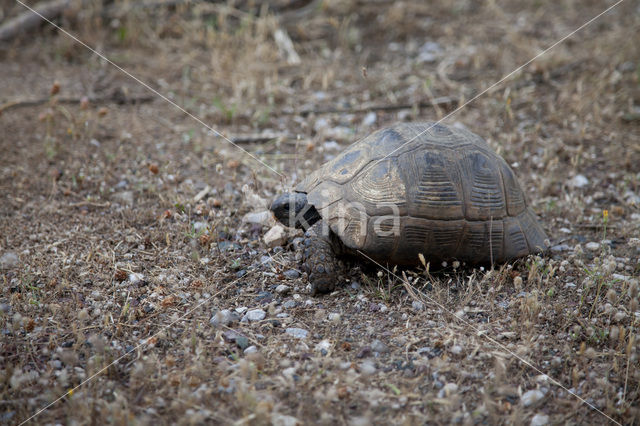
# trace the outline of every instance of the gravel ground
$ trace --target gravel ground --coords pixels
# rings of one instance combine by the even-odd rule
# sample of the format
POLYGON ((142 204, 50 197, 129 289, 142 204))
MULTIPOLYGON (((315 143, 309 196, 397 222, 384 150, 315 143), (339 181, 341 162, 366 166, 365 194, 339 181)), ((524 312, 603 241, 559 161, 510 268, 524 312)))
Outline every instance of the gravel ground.
MULTIPOLYGON (((640 8, 628 0, 444 121, 465 126, 481 136, 511 164, 553 244, 549 253, 494 266, 474 267, 456 262, 406 270, 382 269, 357 258, 345 259, 346 280, 332 294, 314 297, 299 263, 301 234, 278 226, 267 211, 268 202, 360 137, 394 122, 440 119, 612 4, 606 2, 542 1, 534 2, 374 2, 352 1, 274 2, 270 8, 247 2, 181 4, 174 6, 125 8, 126 4, 92 2, 73 8, 57 22, 165 96, 164 100, 49 26, 0 46, 0 422, 15 425, 33 416, 37 423, 190 424, 532 424, 637 424, 640 420, 639 309, 640 244, 640 48, 634 36, 640 27, 640 8), (212 133, 202 123, 212 126, 237 146, 212 133)), ((4 16, 15 16, 21 8, 9 0, 0 0, 4 16)))

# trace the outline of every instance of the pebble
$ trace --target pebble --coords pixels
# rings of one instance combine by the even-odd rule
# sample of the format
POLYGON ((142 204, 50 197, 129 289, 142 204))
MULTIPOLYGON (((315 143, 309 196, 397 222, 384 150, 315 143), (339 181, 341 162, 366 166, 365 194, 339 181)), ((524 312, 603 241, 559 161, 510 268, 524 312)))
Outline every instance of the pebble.
POLYGON ((541 413, 537 413, 532 419, 530 425, 533 426, 544 426, 548 424, 549 424, 549 416, 545 414, 541 413))
POLYGON ((112 195, 112 198, 116 201, 120 203, 128 206, 132 206, 134 204, 135 200, 133 191, 121 191, 123 192, 116 193, 112 195))
POLYGON ((376 123, 377 119, 377 115, 375 112, 371 111, 372 112, 367 113, 363 119, 362 122, 362 126, 365 127, 373 126, 376 123))
POLYGON ((560 245, 553 246, 551 247, 551 251, 556 252, 560 252, 567 251, 571 250, 571 247, 569 245, 565 244, 558 244, 560 245))
POLYGON ((240 314, 241 314, 245 313, 248 309, 247 307, 243 306, 241 307, 239 307, 235 309, 236 312, 240 314))
POLYGON ((420 311, 424 309, 424 303, 420 301, 414 300, 412 303, 412 308, 417 311, 420 311))
POLYGON ((455 355, 459 355, 462 353, 463 349, 461 346, 457 345, 456 345, 452 347, 451 346, 450 352, 455 355))
POLYGON ((282 284, 281 284, 277 286, 275 290, 277 294, 285 294, 289 292, 290 291, 290 287, 286 285, 282 284))
POLYGON ((584 175, 580 174, 578 174, 573 178, 569 181, 569 185, 576 188, 581 188, 587 185, 588 185, 589 181, 584 175))
POLYGON ((286 232, 283 226, 279 225, 274 225, 264 236, 264 241, 267 246, 272 248, 278 246, 280 246, 286 242, 287 237, 286 232))
POLYGON ((541 391, 537 389, 533 390, 531 390, 526 392, 522 395, 521 400, 525 408, 534 405, 544 397, 544 393, 541 391))
POLYGON ((231 241, 219 241, 217 245, 218 249, 222 251, 229 251, 238 250, 242 247, 239 244, 231 241))
POLYGON ((17 267, 19 263, 19 259, 17 255, 12 252, 8 252, 1 256, 0 258, 0 269, 11 269, 17 267))
POLYGON ((294 269, 291 269, 284 272, 284 276, 289 279, 294 279, 299 278, 300 274, 300 272, 294 269))
POLYGON ((263 320, 266 316, 266 312, 264 310, 260 309, 253 309, 255 310, 251 310, 247 311, 243 319, 244 321, 245 317, 247 320, 252 322, 259 321, 263 320))
POLYGON ((329 313, 328 316, 329 321, 335 322, 339 322, 341 318, 341 315, 338 313, 329 313))
POLYGON ((335 141, 328 141, 324 143, 323 146, 325 150, 338 150, 340 149, 340 145, 335 141))
POLYGON ((254 345, 250 345, 252 346, 248 346, 245 350, 244 348, 244 354, 256 353, 258 350, 256 346, 254 345))
POLYGON ((446 383, 440 390, 437 397, 442 398, 447 397, 457 392, 458 388, 458 385, 454 383, 446 383))
POLYGON ((294 328, 286 328, 285 333, 299 339, 305 339, 308 335, 308 331, 304 329, 298 328, 292 327, 294 328))
POLYGON ((145 282, 145 277, 143 274, 139 273, 132 272, 129 276, 128 279, 130 283, 136 285, 136 284, 140 284, 145 282))
POLYGON ((316 351, 326 353, 331 348, 331 344, 329 340, 325 339, 316 344, 315 349, 316 351))
POLYGON ((589 242, 585 244, 585 248, 589 249, 587 250, 595 251, 599 249, 600 247, 600 243, 596 242, 589 242))
POLYGON ((233 322, 238 321, 239 317, 238 314, 227 309, 224 309, 217 312, 212 316, 210 320, 210 324, 216 327, 223 326, 227 326, 233 322))
POLYGON ((240 349, 244 351, 245 349, 249 347, 249 341, 247 337, 243 336, 238 336, 235 338, 235 342, 236 344, 240 349))
POLYGON ((369 360, 364 360, 359 366, 360 372, 364 375, 371 375, 375 373, 376 372, 376 368, 374 362, 369 360))
POLYGON ((297 306, 297 302, 294 300, 288 300, 283 303, 283 307, 286 309, 290 309, 295 307, 297 306))
POLYGON ((252 212, 245 214, 242 218, 242 223, 248 223, 262 225, 266 225, 273 222, 273 216, 271 212, 267 210, 263 211, 257 212, 252 212))
POLYGON ((374 352, 381 353, 385 353, 389 352, 389 349, 386 344, 385 344, 381 341, 377 339, 371 343, 371 350, 374 352))

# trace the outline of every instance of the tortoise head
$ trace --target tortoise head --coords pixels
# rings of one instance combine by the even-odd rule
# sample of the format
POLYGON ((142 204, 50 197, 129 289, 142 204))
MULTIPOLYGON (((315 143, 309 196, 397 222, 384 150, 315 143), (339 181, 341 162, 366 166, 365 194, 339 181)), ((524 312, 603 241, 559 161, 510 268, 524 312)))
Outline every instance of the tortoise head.
POLYGON ((276 198, 271 204, 270 209, 278 221, 286 226, 304 229, 306 230, 321 218, 315 207, 309 204, 307 200, 307 195, 303 193, 295 192, 293 193, 285 193, 276 198))

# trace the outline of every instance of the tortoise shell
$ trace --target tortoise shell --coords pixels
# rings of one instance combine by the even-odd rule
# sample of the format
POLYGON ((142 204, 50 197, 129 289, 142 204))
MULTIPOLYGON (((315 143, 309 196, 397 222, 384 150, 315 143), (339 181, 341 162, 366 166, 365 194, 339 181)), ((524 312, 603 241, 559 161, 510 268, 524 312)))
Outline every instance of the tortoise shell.
POLYGON ((545 250, 546 235, 530 208, 512 170, 504 160, 494 152, 482 138, 466 130, 435 123, 402 123, 376 132, 352 144, 344 152, 315 171, 296 187, 296 191, 306 193, 308 202, 315 207, 330 228, 347 248, 362 251, 376 260, 398 264, 417 264, 419 252, 429 259, 459 259, 475 263, 502 261, 545 250))

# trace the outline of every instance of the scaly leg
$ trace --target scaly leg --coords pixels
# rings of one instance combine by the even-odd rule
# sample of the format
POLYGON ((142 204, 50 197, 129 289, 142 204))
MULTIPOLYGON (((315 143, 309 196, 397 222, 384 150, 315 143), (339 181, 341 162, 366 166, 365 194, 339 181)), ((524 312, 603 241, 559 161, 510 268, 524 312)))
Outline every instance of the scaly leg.
POLYGON ((338 244, 335 237, 329 229, 323 229, 323 222, 318 222, 306 231, 305 235, 303 257, 303 268, 308 274, 312 289, 312 294, 325 293, 333 291, 339 279, 339 274, 342 269, 342 265, 336 255, 336 251, 338 244))

